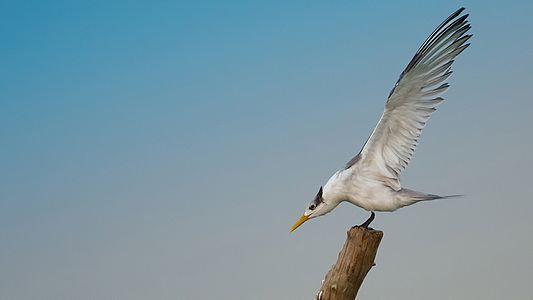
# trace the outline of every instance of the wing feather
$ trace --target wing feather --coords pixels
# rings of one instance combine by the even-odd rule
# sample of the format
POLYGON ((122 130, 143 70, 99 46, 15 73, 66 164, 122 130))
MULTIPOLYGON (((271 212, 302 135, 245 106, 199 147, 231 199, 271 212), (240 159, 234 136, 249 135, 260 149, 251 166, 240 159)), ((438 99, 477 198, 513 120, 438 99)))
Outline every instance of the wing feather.
POLYGON ((346 170, 357 164, 362 165, 376 176, 395 190, 401 189, 399 177, 410 161, 413 155, 423 128, 437 107, 443 100, 439 95, 445 92, 450 86, 445 82, 452 74, 451 67, 456 57, 470 45, 465 43, 473 36, 465 34, 471 27, 467 20, 468 14, 460 16, 465 8, 461 8, 451 15, 433 31, 418 50, 403 72, 389 95, 384 111, 375 129, 359 153, 347 163, 346 170))

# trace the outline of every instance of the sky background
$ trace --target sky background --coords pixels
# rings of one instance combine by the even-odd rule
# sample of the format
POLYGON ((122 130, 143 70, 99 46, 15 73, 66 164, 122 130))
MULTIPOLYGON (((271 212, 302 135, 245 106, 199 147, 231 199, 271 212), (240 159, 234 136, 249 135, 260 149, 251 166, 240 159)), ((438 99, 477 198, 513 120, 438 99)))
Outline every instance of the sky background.
POLYGON ((397 1, 386 4, 367 1, 184 1, 1 1, 0 10, 0 299, 311 299, 342 247, 348 228, 367 219, 368 213, 345 203, 328 215, 308 222, 292 234, 287 232, 323 183, 358 151, 381 115, 386 96, 420 44, 443 19, 462 5, 468 10, 474 36, 471 46, 457 60, 446 101, 428 124, 414 159, 402 178, 404 187, 440 194, 466 194, 463 198, 417 204, 394 213, 379 213, 372 226, 385 232, 374 267, 361 288, 360 299, 530 299, 533 274, 533 200, 531 196, 533 157, 533 103, 530 90, 533 79, 533 5, 531 1, 464 1, 397 1))

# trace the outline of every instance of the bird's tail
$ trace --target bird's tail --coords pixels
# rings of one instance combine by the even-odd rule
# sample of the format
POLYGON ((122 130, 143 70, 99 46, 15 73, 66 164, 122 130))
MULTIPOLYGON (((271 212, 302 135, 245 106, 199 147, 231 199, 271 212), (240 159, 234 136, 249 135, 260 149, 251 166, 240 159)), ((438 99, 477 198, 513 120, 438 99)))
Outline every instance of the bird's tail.
POLYGON ((441 199, 454 198, 464 196, 462 195, 453 195, 441 196, 433 194, 429 194, 403 188, 403 189, 399 191, 399 199, 401 203, 405 206, 413 204, 420 201, 426 201, 430 200, 441 199))

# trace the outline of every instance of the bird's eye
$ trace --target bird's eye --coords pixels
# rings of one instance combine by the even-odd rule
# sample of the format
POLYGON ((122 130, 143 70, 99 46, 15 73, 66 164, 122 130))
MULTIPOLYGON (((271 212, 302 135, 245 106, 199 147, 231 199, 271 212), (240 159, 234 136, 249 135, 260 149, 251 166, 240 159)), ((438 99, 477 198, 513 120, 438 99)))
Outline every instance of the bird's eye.
POLYGON ((309 206, 309 210, 314 210, 316 206, 314 205, 316 204, 312 204, 309 206))

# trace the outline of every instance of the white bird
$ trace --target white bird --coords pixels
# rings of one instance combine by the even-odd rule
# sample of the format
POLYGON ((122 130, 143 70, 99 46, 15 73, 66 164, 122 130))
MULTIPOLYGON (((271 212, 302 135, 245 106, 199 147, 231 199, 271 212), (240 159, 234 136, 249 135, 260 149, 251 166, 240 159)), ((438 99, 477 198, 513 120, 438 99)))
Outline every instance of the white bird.
POLYGON ((414 152, 423 128, 433 112, 443 100, 439 95, 446 91, 449 85, 445 82, 452 73, 451 68, 455 58, 471 44, 465 43, 473 36, 465 34, 471 27, 467 20, 468 14, 460 16, 465 8, 460 8, 441 23, 424 42, 402 73, 389 95, 382 115, 377 125, 359 153, 348 162, 343 169, 336 172, 318 192, 305 211, 303 215, 291 228, 291 232, 308 220, 328 213, 343 201, 347 201, 359 207, 371 212, 371 216, 360 226, 367 228, 374 218, 374 211, 393 211, 420 201, 446 198, 454 196, 441 196, 414 191, 401 186, 399 176, 408 164, 414 152))

